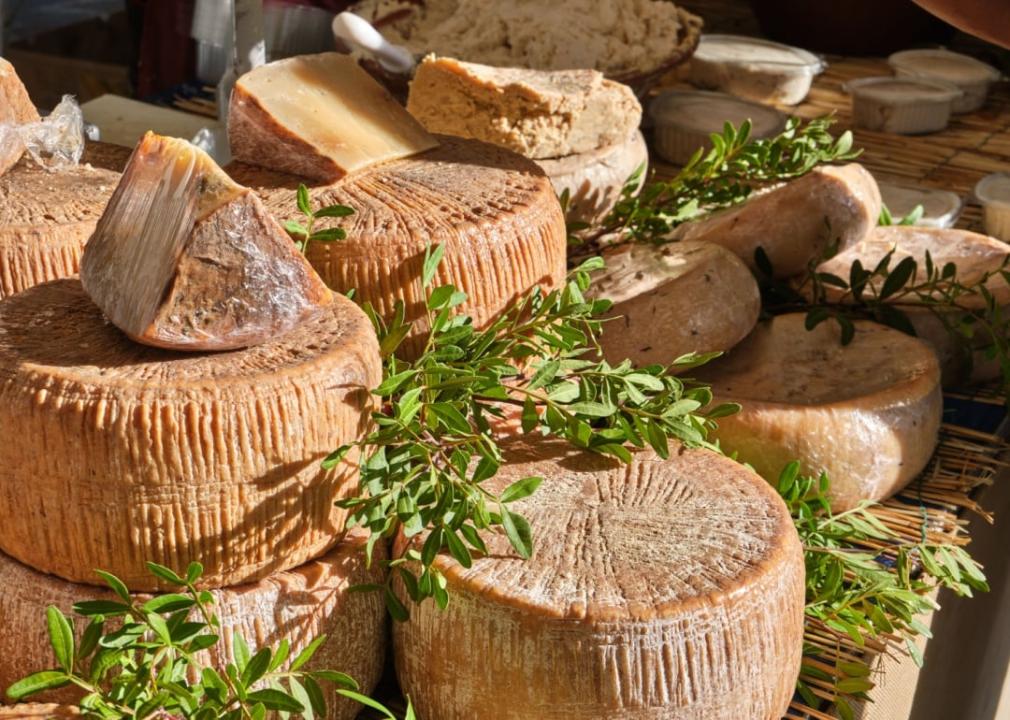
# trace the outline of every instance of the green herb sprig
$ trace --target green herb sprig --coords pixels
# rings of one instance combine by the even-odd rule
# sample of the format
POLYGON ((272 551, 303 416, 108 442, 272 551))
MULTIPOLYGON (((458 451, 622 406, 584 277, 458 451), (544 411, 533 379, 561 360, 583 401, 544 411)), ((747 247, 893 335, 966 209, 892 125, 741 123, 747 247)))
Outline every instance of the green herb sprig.
POLYGON ((353 215, 355 211, 351 208, 340 204, 335 204, 312 210, 308 189, 304 184, 300 184, 297 191, 296 200, 298 209, 305 217, 304 223, 291 220, 284 222, 284 229, 292 236, 299 251, 305 253, 312 242, 334 242, 346 239, 346 231, 339 227, 329 227, 318 230, 314 229, 316 221, 321 218, 341 218, 353 215))

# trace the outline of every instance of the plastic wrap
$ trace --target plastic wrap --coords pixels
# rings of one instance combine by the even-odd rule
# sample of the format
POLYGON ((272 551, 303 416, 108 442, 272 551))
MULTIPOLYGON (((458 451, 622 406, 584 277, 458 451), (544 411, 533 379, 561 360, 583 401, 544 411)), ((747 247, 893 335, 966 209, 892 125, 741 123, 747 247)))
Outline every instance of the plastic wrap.
POLYGON ((49 170, 58 170, 78 165, 84 150, 85 140, 83 116, 80 108, 72 96, 66 95, 48 116, 38 121, 21 124, 0 124, 0 168, 10 167, 26 150, 38 165, 49 170))

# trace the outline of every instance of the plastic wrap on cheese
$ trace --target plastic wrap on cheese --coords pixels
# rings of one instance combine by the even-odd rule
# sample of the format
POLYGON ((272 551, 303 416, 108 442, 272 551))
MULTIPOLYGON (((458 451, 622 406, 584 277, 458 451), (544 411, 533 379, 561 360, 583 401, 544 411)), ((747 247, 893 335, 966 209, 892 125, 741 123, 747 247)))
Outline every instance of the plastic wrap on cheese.
POLYGON ((49 170, 58 170, 77 165, 84 151, 85 141, 82 111, 72 96, 66 95, 47 117, 39 120, 22 123, 0 123, 0 172, 14 165, 26 151, 38 165, 49 170))

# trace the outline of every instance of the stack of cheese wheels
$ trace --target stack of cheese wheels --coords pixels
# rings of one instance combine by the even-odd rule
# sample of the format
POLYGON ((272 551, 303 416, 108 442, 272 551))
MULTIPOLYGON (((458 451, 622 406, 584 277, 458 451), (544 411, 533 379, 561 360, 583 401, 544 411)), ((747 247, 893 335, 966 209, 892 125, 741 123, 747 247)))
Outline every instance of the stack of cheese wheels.
POLYGON ((804 313, 782 315, 759 327, 725 357, 695 371, 700 380, 710 384, 717 401, 741 403, 740 413, 721 419, 714 435, 725 450, 752 466, 770 481, 776 479, 787 463, 799 459, 806 473, 826 472, 830 480, 832 508, 838 511, 852 508, 864 500, 881 500, 902 489, 926 466, 936 446, 942 411, 940 368, 935 354, 925 342, 869 321, 856 321, 853 341, 843 346, 839 326, 827 320, 808 332, 804 313))
POLYGON ((396 666, 402 688, 421 717, 443 720, 555 718, 561 720, 665 718, 779 720, 792 697, 800 660, 804 599, 804 566, 800 541, 783 502, 763 479, 734 461, 709 451, 675 448, 667 461, 643 450, 627 465, 551 441, 516 442, 505 448, 506 463, 487 488, 495 493, 519 479, 537 475, 545 479, 534 495, 509 507, 529 520, 535 544, 531 560, 516 557, 503 534, 486 537, 489 552, 465 568, 445 553, 436 558, 435 567, 444 574, 452 599, 444 612, 429 601, 411 609, 410 621, 393 626, 396 666))
MULTIPOLYGON (((373 593, 350 592, 351 586, 383 582, 381 547, 370 568, 365 565, 364 533, 351 532, 324 556, 290 571, 278 572, 261 581, 213 591, 213 608, 221 623, 221 641, 203 658, 219 667, 233 660, 232 635, 237 630, 252 648, 275 647, 284 637, 290 641, 292 658, 321 634, 329 637, 313 657, 310 668, 338 669, 354 677, 363 688, 372 689, 381 675, 386 637, 385 607, 380 596, 373 593)), ((67 582, 33 570, 0 553, 0 615, 11 630, 0 635, 0 690, 35 671, 57 666, 46 629, 46 607, 53 605, 70 615, 74 603, 89 599, 115 599, 110 591, 67 582)), ((360 705, 331 691, 327 700, 329 718, 354 718, 360 705)), ((74 686, 41 693, 40 701, 75 702, 83 693, 74 686)), ((83 631, 84 623, 77 622, 78 631, 83 631)))

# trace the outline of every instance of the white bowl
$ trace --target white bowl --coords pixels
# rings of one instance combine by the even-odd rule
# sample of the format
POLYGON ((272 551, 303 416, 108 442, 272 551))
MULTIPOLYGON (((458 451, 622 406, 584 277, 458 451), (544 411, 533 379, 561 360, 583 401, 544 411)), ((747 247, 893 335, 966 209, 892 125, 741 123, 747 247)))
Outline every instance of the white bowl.
POLYGON ((923 206, 923 215, 914 225, 925 227, 944 228, 952 228, 963 211, 964 201, 961 196, 951 191, 889 183, 885 181, 878 184, 883 202, 891 214, 896 223, 910 213, 918 206, 923 206))
POLYGON ((856 126, 872 130, 909 135, 929 133, 945 129, 949 123, 953 103, 963 96, 963 92, 954 85, 940 81, 911 78, 897 78, 888 76, 857 79, 846 83, 845 88, 852 96, 853 119, 856 126))
POLYGON ((981 179, 974 188, 974 195, 983 207, 984 225, 987 234, 1005 242, 1010 242, 1010 173, 992 173, 981 179))
POLYGON ((952 84, 961 89, 964 94, 954 102, 952 109, 953 113, 962 113, 973 112, 984 105, 991 84, 1001 78, 1001 73, 995 68, 970 56, 939 49, 923 49, 919 50, 907 50, 892 54, 887 60, 899 77, 912 77, 937 80, 952 84))

